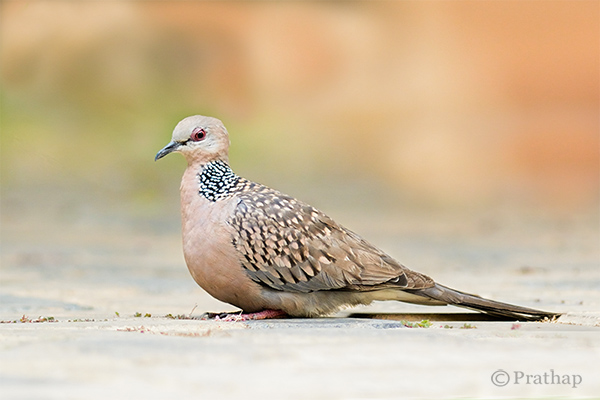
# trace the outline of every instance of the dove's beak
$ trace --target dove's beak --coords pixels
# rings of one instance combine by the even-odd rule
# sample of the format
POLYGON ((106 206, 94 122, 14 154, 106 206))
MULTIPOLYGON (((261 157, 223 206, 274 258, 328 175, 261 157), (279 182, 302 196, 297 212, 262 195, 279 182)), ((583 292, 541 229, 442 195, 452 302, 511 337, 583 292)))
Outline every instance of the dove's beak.
POLYGON ((182 144, 183 143, 172 141, 169 143, 162 149, 157 153, 155 157, 155 161, 156 161, 162 158, 172 152, 177 150, 182 144))

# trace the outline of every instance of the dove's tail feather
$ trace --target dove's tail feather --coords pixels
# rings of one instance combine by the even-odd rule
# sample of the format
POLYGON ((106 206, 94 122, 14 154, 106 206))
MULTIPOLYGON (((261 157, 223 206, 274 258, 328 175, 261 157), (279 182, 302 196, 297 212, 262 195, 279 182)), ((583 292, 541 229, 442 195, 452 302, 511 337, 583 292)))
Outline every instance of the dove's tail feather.
POLYGON ((436 283, 433 287, 422 289, 417 289, 411 292, 418 295, 444 302, 448 304, 472 309, 486 313, 493 316, 513 319, 523 321, 532 321, 541 320, 547 318, 551 319, 560 316, 560 313, 543 311, 487 299, 471 294, 462 292, 436 283))

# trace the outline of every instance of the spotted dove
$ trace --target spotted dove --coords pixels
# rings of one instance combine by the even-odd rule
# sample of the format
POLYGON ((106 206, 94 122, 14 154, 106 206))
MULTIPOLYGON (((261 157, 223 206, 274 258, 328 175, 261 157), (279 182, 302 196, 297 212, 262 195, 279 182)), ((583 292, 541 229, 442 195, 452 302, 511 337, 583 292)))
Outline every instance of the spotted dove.
POLYGON ((157 153, 155 161, 173 152, 183 153, 188 163, 180 186, 184 257, 193 279, 214 298, 238 307, 244 312, 241 319, 256 319, 282 316, 312 317, 330 314, 343 307, 370 303, 374 300, 395 300, 418 304, 435 305, 449 304, 472 309, 493 315, 521 320, 537 320, 557 314, 493 301, 443 286, 424 274, 410 270, 385 253, 310 205, 263 185, 244 179, 233 172, 228 163, 229 135, 221 121, 212 117, 192 116, 181 120, 174 129, 171 142, 157 153))

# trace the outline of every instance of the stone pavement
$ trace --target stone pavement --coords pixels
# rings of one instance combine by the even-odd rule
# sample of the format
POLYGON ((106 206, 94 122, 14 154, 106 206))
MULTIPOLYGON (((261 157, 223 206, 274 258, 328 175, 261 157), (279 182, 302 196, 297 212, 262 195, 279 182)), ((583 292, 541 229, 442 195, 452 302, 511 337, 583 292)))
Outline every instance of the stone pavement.
POLYGON ((600 393, 598 357, 598 327, 559 324, 494 322, 472 323, 473 329, 462 329, 464 323, 434 323, 428 328, 408 328, 396 321, 337 318, 266 321, 236 323, 158 318, 115 318, 89 322, 7 323, 1 326, 2 360, 0 371, 3 399, 134 399, 222 399, 252 398, 263 399, 368 399, 480 397, 591 397, 600 393), (491 379, 501 370, 508 375, 496 376, 496 385, 491 379))

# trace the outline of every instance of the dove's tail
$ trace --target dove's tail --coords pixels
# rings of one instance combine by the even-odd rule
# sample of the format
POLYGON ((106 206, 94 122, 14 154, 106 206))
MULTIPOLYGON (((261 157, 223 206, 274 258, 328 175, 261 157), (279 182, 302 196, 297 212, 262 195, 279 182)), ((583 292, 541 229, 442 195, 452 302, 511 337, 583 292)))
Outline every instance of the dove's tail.
POLYGON ((547 318, 551 319, 562 314, 533 309, 487 299, 471 294, 462 292, 436 283, 433 287, 413 290, 411 292, 418 295, 440 301, 448 304, 472 309, 486 313, 493 316, 513 319, 523 321, 532 321, 541 320, 547 318))

